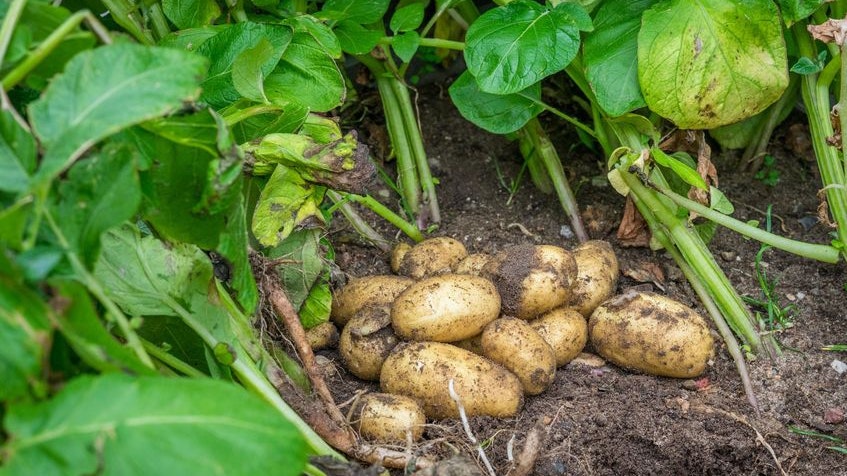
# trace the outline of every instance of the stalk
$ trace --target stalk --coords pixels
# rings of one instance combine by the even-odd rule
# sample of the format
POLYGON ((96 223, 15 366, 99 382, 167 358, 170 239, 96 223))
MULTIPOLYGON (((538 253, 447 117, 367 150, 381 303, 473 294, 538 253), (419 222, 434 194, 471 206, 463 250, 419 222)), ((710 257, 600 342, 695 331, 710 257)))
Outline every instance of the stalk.
POLYGON ((26 4, 26 0, 12 0, 9 6, 0 28, 0 66, 2 66, 3 59, 4 59, 17 23, 26 4))
POLYGON ((405 220, 378 201, 369 195, 360 195, 349 193, 343 195, 335 191, 328 191, 329 197, 339 206, 342 212, 359 232, 363 233, 359 228, 363 225, 371 231, 364 230, 363 236, 377 243, 387 244, 389 242, 383 238, 365 222, 358 215, 354 210, 350 209, 353 213, 352 219, 345 211, 344 207, 347 201, 351 201, 364 206, 392 224, 414 241, 419 242, 424 239, 422 233, 412 224, 405 220), (358 223, 353 223, 355 219, 358 223))
POLYGON ((155 40, 150 31, 144 27, 144 23, 138 14, 138 8, 127 0, 103 0, 103 4, 111 13, 111 18, 128 32, 138 41, 143 44, 150 45, 155 44, 155 40))
POLYGON ((774 130, 778 124, 782 112, 788 107, 792 107, 796 101, 799 90, 799 82, 796 76, 791 76, 788 87, 779 100, 768 108, 767 113, 767 119, 761 123, 754 137, 754 141, 750 143, 743 153, 740 166, 743 170, 750 173, 755 173, 761 168, 765 152, 774 130))
POLYGON ((146 340, 143 338, 139 338, 145 350, 152 356, 170 368, 188 377, 195 378, 208 378, 208 376, 200 371, 151 342, 146 340))

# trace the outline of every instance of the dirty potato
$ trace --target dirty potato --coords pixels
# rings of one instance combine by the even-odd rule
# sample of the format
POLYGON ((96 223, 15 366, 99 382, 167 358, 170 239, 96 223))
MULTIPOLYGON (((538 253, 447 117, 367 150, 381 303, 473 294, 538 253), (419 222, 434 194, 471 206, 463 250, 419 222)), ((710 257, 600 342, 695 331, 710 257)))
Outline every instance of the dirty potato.
POLYGON ((393 273, 399 273, 400 266, 408 251, 412 249, 412 246, 404 242, 399 242, 392 250, 390 256, 390 267, 393 273))
POLYGON ((556 367, 556 355, 550 346, 526 321, 515 318, 508 317, 498 319, 490 323, 484 330, 481 337, 481 343, 484 356, 502 365, 518 377, 527 395, 536 395, 544 391, 552 382, 555 377, 556 367))
POLYGON ((383 393, 369 393, 359 398, 354 404, 351 423, 364 439, 379 443, 405 445, 407 441, 407 434, 413 442, 418 440, 422 437, 425 423, 425 416, 421 405, 415 400, 406 396, 383 393))
POLYGON ((349 321, 342 331, 339 341, 339 352, 346 367, 351 373, 361 379, 373 381, 378 380, 383 363, 389 353, 400 342, 390 325, 390 315, 387 306, 364 307, 349 321))
POLYGON ((611 246, 608 242, 597 240, 592 240, 583 243, 574 248, 572 252, 577 264, 578 271, 568 306, 574 308, 587 318, 599 304, 613 295, 616 287, 619 275, 619 267, 617 259, 611 246))
POLYGON ((667 297, 647 292, 629 291, 603 302, 591 315, 588 326, 591 343, 601 356, 622 367, 657 376, 684 378, 692 378, 700 375, 713 355, 714 343, 706 321, 697 313, 685 305, 667 297))
POLYGON ((561 307, 545 313, 535 320, 530 321, 530 325, 552 348, 556 357, 556 366, 560 367, 566 364, 580 354, 587 343, 588 337, 586 318, 575 309, 565 307, 561 307))
POLYGON ((390 305, 399 294, 415 281, 407 277, 385 275, 374 275, 353 279, 344 287, 334 294, 330 317, 339 327, 343 326, 362 308, 368 306, 390 305))
POLYGON ((489 260, 491 256, 485 253, 473 253, 461 260, 456 266, 454 272, 458 274, 480 275, 484 266, 489 260))
POLYGON ((338 343, 339 333, 335 325, 331 322, 328 321, 306 330, 306 337, 310 346, 314 351, 333 347, 338 343))
POLYGON ((425 277, 452 272, 453 268, 468 254, 464 245, 459 241, 449 237, 435 237, 423 241, 415 245, 405 253, 399 266, 399 274, 410 277, 417 280, 425 277))
POLYGON ((523 393, 520 381, 516 376, 498 364, 468 351, 449 344, 430 342, 412 342, 400 344, 385 360, 380 377, 381 388, 384 392, 409 396, 421 402, 427 417, 435 419, 459 417, 458 408, 449 391, 449 382, 453 380, 454 388, 468 416, 510 417, 516 415, 523 403, 523 393))

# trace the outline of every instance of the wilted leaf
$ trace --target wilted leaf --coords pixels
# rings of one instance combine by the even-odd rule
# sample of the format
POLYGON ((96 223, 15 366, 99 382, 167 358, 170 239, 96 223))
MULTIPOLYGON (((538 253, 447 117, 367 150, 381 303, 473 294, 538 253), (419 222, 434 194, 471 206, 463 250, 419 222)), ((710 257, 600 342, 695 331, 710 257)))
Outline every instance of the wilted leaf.
POLYGON ((516 131, 541 112, 543 108, 540 104, 541 88, 540 83, 533 84, 526 89, 517 93, 503 95, 486 93, 480 90, 472 75, 466 71, 449 87, 449 94, 462 116, 476 125, 492 133, 504 134, 516 131))
POLYGON ((267 256, 272 259, 283 259, 291 261, 278 265, 276 269, 281 281, 281 285, 292 304, 299 312, 304 327, 309 328, 326 321, 329 316, 329 305, 331 301, 331 294, 327 295, 324 290, 328 291, 328 265, 325 259, 326 253, 320 243, 320 237, 321 231, 313 229, 294 232, 277 246, 267 251, 267 256))
POLYGON ((270 247, 275 246, 292 233, 296 224, 310 216, 315 216, 318 212, 313 196, 316 192, 314 185, 307 184, 295 170, 283 165, 277 165, 267 184, 263 188, 252 219, 252 231, 256 238, 262 245, 270 247))
POLYGON ((645 247, 650 245, 650 232, 646 222, 637 210, 631 198, 627 197, 623 216, 616 235, 621 246, 628 247, 645 247))
POLYGON ((3 451, 6 474, 81 474, 126 475, 173 474, 301 474, 306 462, 306 445, 296 428, 266 403, 240 387, 219 381, 158 377, 131 377, 118 374, 73 379, 54 399, 36 404, 10 406, 4 423, 9 436, 3 451))
POLYGON ((638 64, 639 80, 647 105, 655 112, 669 119, 682 129, 708 129, 739 121, 760 112, 780 97, 788 84, 786 48, 782 35, 782 27, 776 7, 770 0, 746 0, 742 2, 727 0, 664 0, 645 12, 638 38, 638 64))

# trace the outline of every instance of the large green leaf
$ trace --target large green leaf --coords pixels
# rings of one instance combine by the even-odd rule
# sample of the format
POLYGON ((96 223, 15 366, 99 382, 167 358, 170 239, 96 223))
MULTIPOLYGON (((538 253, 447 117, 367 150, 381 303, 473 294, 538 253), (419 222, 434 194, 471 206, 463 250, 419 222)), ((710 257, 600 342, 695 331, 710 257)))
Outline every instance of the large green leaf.
POLYGON ((782 35, 782 27, 776 7, 770 0, 665 0, 645 12, 638 38, 638 67, 639 79, 644 97, 651 110, 669 119, 682 129, 708 129, 739 121, 759 112, 778 99, 788 85, 788 70, 785 44, 782 35))
POLYGON ((205 70, 205 62, 202 57, 175 49, 144 46, 127 43, 119 43, 79 54, 69 62, 64 73, 54 79, 41 98, 30 105, 29 116, 35 132, 46 152, 35 180, 50 180, 64 169, 92 144, 131 125, 166 114, 179 108, 187 101, 195 100, 200 92, 198 84, 205 70))
POLYGON ((610 0, 602 4, 595 15, 594 30, 584 39, 583 60, 587 78, 601 108, 611 116, 617 116, 646 105, 642 96, 637 73, 637 33, 641 25, 641 16, 646 9, 655 4, 657 0, 610 0))
POLYGON ((218 4, 215 0, 162 0, 162 8, 166 16, 181 30, 191 28, 206 26, 221 15, 221 10, 218 4))
POLYGON ((825 0, 776 0, 777 5, 779 5, 783 19, 786 24, 790 25, 809 16, 827 1, 825 0))
POLYGON ((141 193, 136 166, 135 151, 126 145, 113 143, 97 153, 78 162, 69 170, 67 179, 60 183, 51 210, 60 228, 72 251, 79 255, 87 266, 92 266, 96 259, 100 249, 100 240, 102 233, 132 218, 137 211, 141 201, 141 193))
POLYGON ((73 380, 52 400, 37 404, 10 406, 4 423, 10 437, 3 449, 4 474, 56 475, 61 474, 143 475, 158 474, 252 475, 258 474, 300 475, 306 463, 306 446, 295 427, 266 403, 240 387, 213 380, 198 380, 158 377, 131 377, 115 373, 97 377, 84 377, 73 380))
POLYGON ((49 318, 50 311, 41 297, 23 285, 18 276, 5 273, 14 271, 5 266, 0 271, 0 338, 0 394, 0 401, 7 401, 30 396, 42 396, 47 392, 43 365, 48 354, 51 337, 49 318))
POLYGON ((263 245, 269 247, 275 246, 290 235, 298 224, 311 217, 319 217, 319 212, 315 196, 317 192, 315 186, 306 182, 296 170, 279 164, 275 168, 269 180, 262 190, 252 218, 252 231, 257 240, 263 245))
POLYGON ((262 24, 246 21, 232 25, 204 42, 197 48, 197 52, 209 58, 210 62, 207 79, 203 83, 203 92, 202 99, 215 108, 225 107, 241 97, 233 81, 233 74, 241 74, 234 71, 234 64, 242 54, 256 47, 262 41, 269 41, 273 47, 273 52, 262 64, 260 70, 264 78, 271 73, 291 41, 292 31, 288 26, 282 25, 262 24))
POLYGON ((286 23, 293 27, 295 32, 300 32, 308 34, 331 56, 336 59, 341 59, 342 51, 338 38, 330 27, 316 18, 310 15, 299 15, 288 19, 287 18, 286 23))
POLYGON ((367 29, 356 22, 348 21, 343 21, 338 23, 334 31, 339 40, 342 50, 348 54, 359 55, 367 54, 376 47, 383 35, 381 31, 367 29))
POLYGON ((577 54, 580 43, 579 30, 591 30, 591 21, 586 12, 578 5, 563 2, 551 9, 530 0, 518 0, 490 10, 482 15, 472 24, 467 33, 465 56, 469 70, 476 79, 482 91, 497 94, 516 93, 565 68, 577 54))
POLYGON ((31 134, 22 127, 6 109, 0 112, 0 191, 11 192, 22 192, 27 190, 31 174, 35 171, 37 150, 35 141, 31 134))
POLYGON ((516 131, 543 110, 540 104, 541 88, 540 83, 531 85, 523 91, 517 93, 504 95, 492 94, 481 91, 471 74, 466 71, 449 87, 449 93, 453 102, 459 110, 463 117, 480 127, 493 133, 504 134, 516 131))
POLYGON ((317 13, 317 17, 333 20, 347 20, 362 24, 367 24, 377 22, 385 13, 389 4, 389 0, 327 0, 324 4, 321 11, 317 13))
POLYGON ((346 95, 346 88, 344 78, 333 57, 312 35, 304 32, 296 32, 289 46, 286 50, 276 70, 268 76, 265 84, 266 96, 275 104, 281 105, 296 104, 320 112, 328 111, 342 104, 346 95))

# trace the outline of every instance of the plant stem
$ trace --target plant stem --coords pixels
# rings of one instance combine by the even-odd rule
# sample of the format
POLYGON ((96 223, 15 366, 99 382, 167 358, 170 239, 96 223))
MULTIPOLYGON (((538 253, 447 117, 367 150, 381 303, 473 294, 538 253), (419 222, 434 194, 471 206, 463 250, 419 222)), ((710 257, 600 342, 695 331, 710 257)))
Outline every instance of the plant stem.
POLYGON ((329 210, 330 214, 336 206, 353 227, 357 233, 376 246, 384 252, 390 251, 390 245, 387 239, 386 239, 369 225, 356 211, 348 202, 348 197, 343 196, 334 190, 327 190, 327 196, 336 204, 329 210))
POLYGON ((562 119, 574 126, 593 138, 597 139, 597 134, 593 129, 574 118, 568 115, 556 108, 547 104, 542 101, 524 94, 518 93, 521 96, 540 106, 545 110, 552 113, 562 119))
POLYGON ((758 172, 762 165, 763 159, 767 149, 768 144, 783 112, 787 108, 793 107, 796 102, 799 91, 799 81, 796 75, 791 75, 788 87, 779 100, 768 108, 766 120, 762 121, 752 141, 745 150, 741 159, 740 168, 749 173, 753 173, 758 172))
POLYGON ((16 25, 26 4, 26 0, 12 0, 0 26, 0 67, 2 64, 11 41, 16 25))
MULTIPOLYGON (((420 243, 424 238, 422 233, 412 224, 405 220, 378 201, 369 195, 346 194, 342 195, 335 191, 328 191, 328 194, 334 202, 343 204, 346 201, 352 201, 361 204, 389 222, 415 241, 420 243)), ((387 243, 387 241, 376 233, 379 237, 381 243, 387 243)), ((365 225, 368 224, 361 222, 365 225)))
POLYGON ((840 251, 833 246, 808 243, 779 236, 748 224, 724 214, 711 209, 697 202, 677 194, 668 188, 655 183, 651 183, 658 191, 678 205, 696 213, 716 223, 755 240, 803 257, 834 264, 838 262, 840 257, 840 251))
POLYGON ((234 112, 224 117, 225 124, 230 127, 242 121, 255 116, 263 114, 276 113, 282 112, 284 108, 280 106, 268 104, 261 104, 252 106, 242 109, 238 109, 234 112))
POLYGON ((143 44, 152 45, 156 43, 150 31, 143 26, 144 24, 138 14, 138 7, 127 0, 103 0, 103 4, 110 11, 112 19, 119 25, 129 32, 138 41, 143 44))
POLYGON ((148 12, 153 28, 157 40, 160 40, 172 32, 171 31, 167 20, 163 12, 161 4, 156 1, 149 6, 148 12))
MULTIPOLYGON (((463 51, 465 48, 465 42, 435 38, 420 38, 419 46, 424 47, 440 48, 459 51, 463 51)), ((394 43, 395 37, 383 37, 379 42, 379 44, 386 45, 390 45, 394 43)))
POLYGON ((149 354, 169 367, 179 372, 188 377, 195 378, 208 378, 208 375, 205 374, 151 342, 143 338, 139 337, 139 339, 144 348, 149 354))

